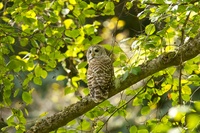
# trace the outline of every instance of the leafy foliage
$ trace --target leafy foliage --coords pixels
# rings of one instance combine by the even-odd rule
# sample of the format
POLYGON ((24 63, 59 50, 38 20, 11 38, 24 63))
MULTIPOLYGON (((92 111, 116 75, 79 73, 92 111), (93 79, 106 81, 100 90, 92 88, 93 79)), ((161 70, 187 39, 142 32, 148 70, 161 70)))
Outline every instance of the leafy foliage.
MULTIPOLYGON (((134 1, 113 0, 99 2, 95 1, 69 0, 45 1, 21 1, 17 0, 13 1, 1 1, 0 4, 0 69, 0 105, 2 114, 6 114, 0 116, 8 126, 0 129, 3 131, 25 132, 29 126, 33 124, 30 118, 39 116, 44 117, 47 113, 38 112, 37 116, 33 115, 32 109, 36 110, 36 103, 44 107, 44 103, 37 103, 39 96, 33 95, 39 92, 46 95, 46 99, 51 98, 55 101, 61 101, 59 95, 57 99, 54 96, 62 92, 68 97, 69 105, 89 94, 86 78, 87 63, 85 57, 85 52, 90 45, 101 43, 109 50, 113 53, 115 72, 116 78, 123 74, 123 81, 127 80, 129 74, 140 75, 141 70, 139 65, 148 60, 152 60, 164 53, 178 50, 180 46, 187 42, 189 38, 194 38, 199 32, 200 18, 199 14, 200 2, 187 0, 179 1, 142 0, 134 1), (50 84, 52 80, 49 79, 54 79, 51 87, 45 89, 44 84, 50 84), (60 81, 65 81, 64 88, 57 84, 60 81), (129 35, 138 27, 134 37, 129 35), (136 16, 137 20, 132 20, 132 16, 136 16), (134 29, 129 28, 138 23, 134 29), (53 91, 53 96, 48 92, 53 91), (15 104, 22 103, 19 107, 15 104), (131 19, 125 19, 126 16, 131 19), (72 94, 73 98, 69 99, 72 94)), ((199 114, 200 110, 199 106, 200 72, 200 58, 198 56, 185 62, 180 62, 179 67, 170 67, 154 74, 146 81, 144 85, 133 90, 134 86, 128 88, 114 97, 105 101, 80 117, 70 122, 64 127, 60 127, 56 132, 128 132, 133 133, 158 132, 172 132, 177 130, 181 132, 199 132, 199 114)), ((65 103, 63 101, 61 107, 54 107, 59 110, 65 103)))

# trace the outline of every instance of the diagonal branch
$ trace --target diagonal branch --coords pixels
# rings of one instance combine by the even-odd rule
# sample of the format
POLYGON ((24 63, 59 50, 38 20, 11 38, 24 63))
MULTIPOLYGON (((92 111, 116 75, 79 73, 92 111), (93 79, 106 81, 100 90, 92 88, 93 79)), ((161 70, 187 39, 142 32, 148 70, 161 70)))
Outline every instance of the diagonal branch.
MULTIPOLYGON (((123 78, 123 74, 120 78, 116 79, 116 81, 115 88, 111 89, 110 94, 109 92, 109 97, 111 97, 123 90, 143 79, 170 66, 179 65, 181 59, 181 57, 183 62, 187 60, 191 59, 200 54, 200 34, 199 34, 194 38, 189 40, 186 44, 181 46, 177 52, 173 52, 165 53, 154 59, 150 61, 148 61, 139 66, 141 68, 141 72, 137 75, 130 73, 129 74, 125 80, 123 78)), ((96 106, 99 103, 95 103, 87 97, 85 97, 80 101, 76 103, 64 108, 65 109, 55 114, 54 115, 41 120, 40 121, 35 123, 35 125, 30 128, 27 132, 28 133, 46 133, 54 130, 65 125, 72 120, 82 115, 96 106)))

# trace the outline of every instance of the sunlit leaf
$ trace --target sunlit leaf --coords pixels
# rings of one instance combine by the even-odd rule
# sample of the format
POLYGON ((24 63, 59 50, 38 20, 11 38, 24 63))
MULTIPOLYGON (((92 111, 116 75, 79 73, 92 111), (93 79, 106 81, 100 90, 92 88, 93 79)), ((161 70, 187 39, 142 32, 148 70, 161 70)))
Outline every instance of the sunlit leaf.
POLYGON ((31 104, 33 100, 31 94, 27 92, 23 92, 22 94, 22 98, 25 103, 27 104, 31 104))
POLYGON ((76 1, 74 0, 69 0, 69 3, 73 5, 77 4, 76 3, 76 1))
POLYGON ((20 41, 21 46, 26 46, 28 43, 28 39, 26 38, 22 38, 20 41))
POLYGON ((172 86, 171 84, 168 84, 166 85, 162 88, 163 92, 164 93, 170 90, 172 86))
POLYGON ((92 43, 93 44, 97 44, 101 42, 102 40, 103 42, 103 38, 99 36, 92 36, 91 44, 92 43))
POLYGON ((4 3, 0 2, 0 10, 3 8, 3 4, 4 3))
POLYGON ((81 123, 79 124, 81 124, 81 128, 82 130, 86 130, 90 128, 91 125, 89 124, 91 123, 86 120, 84 118, 81 123))
POLYGON ((68 29, 70 28, 72 24, 74 24, 73 20, 71 19, 66 19, 65 21, 64 19, 64 24, 67 30, 68 29))
POLYGON ((150 110, 150 107, 148 106, 144 106, 143 108, 142 106, 141 113, 142 115, 146 115, 149 114, 150 110))
POLYGON ((33 80, 34 83, 38 85, 42 85, 42 81, 40 77, 34 77, 33 80))
POLYGON ((57 82, 58 81, 66 79, 66 76, 65 75, 58 75, 56 78, 57 82))
POLYGON ((42 70, 42 69, 39 64, 35 67, 34 72, 37 77, 41 76, 42 70))
POLYGON ((79 30, 66 30, 65 33, 66 36, 74 38, 78 37, 80 34, 79 30))
POLYGON ((137 133, 148 133, 150 132, 146 129, 139 129, 137 133))
POLYGON ((194 104, 195 109, 200 112, 200 101, 195 101, 194 104))
POLYGON ((147 85, 150 87, 154 87, 155 85, 155 84, 154 80, 150 80, 147 85))
POLYGON ((48 112, 44 112, 39 115, 40 118, 45 116, 49 113, 48 112))
POLYGON ((129 11, 133 5, 133 3, 131 2, 126 2, 126 7, 129 11))
POLYGON ((112 1, 108 1, 105 6, 104 14, 105 13, 107 15, 114 15, 115 14, 114 11, 114 7, 115 7, 113 2, 112 1))
POLYGON ((187 125, 186 123, 187 128, 192 129, 190 130, 194 130, 194 127, 195 129, 198 125, 199 127, 200 121, 200 115, 196 113, 190 113, 186 115, 186 121, 187 125))
POLYGON ((145 33, 148 35, 152 35, 155 31, 155 25, 154 24, 150 24, 146 26, 145 29, 145 33))
POLYGON ((78 64, 78 69, 85 68, 87 64, 87 62, 80 62, 82 63, 78 64))
POLYGON ((131 128, 129 130, 130 133, 137 133, 137 127, 135 126, 131 126, 131 128))
POLYGON ((182 85, 182 93, 185 94, 191 94, 191 89, 188 85, 184 85, 183 87, 182 85))
POLYGON ((21 89, 16 89, 14 93, 14 96, 15 98, 18 94, 20 90, 21 89))

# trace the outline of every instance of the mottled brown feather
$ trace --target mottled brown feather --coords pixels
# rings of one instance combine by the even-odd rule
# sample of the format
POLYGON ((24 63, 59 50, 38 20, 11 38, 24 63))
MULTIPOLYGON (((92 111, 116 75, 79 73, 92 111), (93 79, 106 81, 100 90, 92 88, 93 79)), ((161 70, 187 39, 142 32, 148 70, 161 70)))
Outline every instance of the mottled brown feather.
POLYGON ((112 62, 110 58, 106 53, 104 48, 99 46, 91 46, 88 51, 91 50, 93 51, 90 53, 90 52, 87 53, 88 63, 88 69, 87 73, 88 87, 90 90, 90 95, 94 102, 100 102, 107 98, 108 98, 108 92, 111 87, 113 84, 113 73, 114 75, 113 69, 112 62), (89 59, 90 55, 95 49, 96 47, 100 50, 98 54, 97 52, 92 59, 89 59))

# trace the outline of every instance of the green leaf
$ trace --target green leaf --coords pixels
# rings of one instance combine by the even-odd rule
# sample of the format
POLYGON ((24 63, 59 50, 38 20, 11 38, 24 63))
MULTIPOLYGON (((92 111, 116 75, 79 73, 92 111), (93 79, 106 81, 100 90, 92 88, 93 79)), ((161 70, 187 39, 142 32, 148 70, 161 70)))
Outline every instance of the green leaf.
POLYGON ((129 72, 127 71, 123 74, 122 79, 123 81, 126 80, 129 74, 129 72))
POLYGON ((95 30, 94 26, 92 25, 88 25, 90 24, 84 26, 84 30, 87 35, 91 35, 94 34, 95 30))
POLYGON ((33 47, 39 47, 38 42, 34 39, 30 38, 32 39, 30 40, 33 47))
POLYGON ((183 94, 187 94, 190 95, 191 93, 191 89, 188 85, 184 85, 183 87, 182 85, 182 92, 183 94))
POLYGON ((133 5, 133 2, 126 2, 126 7, 129 11, 133 5))
POLYGON ((69 3, 73 5, 77 4, 76 1, 77 0, 69 0, 69 3))
POLYGON ((41 76, 42 70, 42 69, 39 64, 37 65, 36 66, 34 70, 34 72, 36 76, 37 77, 41 76))
POLYGON ((9 63, 8 61, 7 67, 12 70, 15 70, 17 72, 21 70, 23 66, 24 68, 26 66, 25 62, 24 62, 20 59, 21 60, 17 59, 11 59, 9 63))
POLYGON ((78 30, 66 30, 65 33, 66 36, 74 38, 78 37, 80 35, 80 31, 78 30))
POLYGON ((190 95, 186 94, 183 94, 181 95, 183 100, 187 102, 189 102, 191 99, 190 95))
POLYGON ((132 104, 134 106, 138 106, 143 104, 143 99, 141 98, 136 97, 133 101, 132 104))
POLYGON ((80 62, 82 63, 78 64, 78 69, 85 68, 87 66, 87 62, 80 62))
POLYGON ((91 125, 89 124, 91 123, 86 120, 84 118, 80 124, 81 124, 81 130, 88 130, 89 129, 91 125))
POLYGON ((20 90, 19 88, 17 89, 16 89, 14 93, 14 97, 16 97, 18 94, 20 90))
POLYGON ((154 80, 153 79, 151 80, 147 83, 147 86, 152 88, 153 87, 155 86, 154 80))
POLYGON ((33 80, 34 83, 38 85, 42 85, 42 81, 40 77, 34 77, 33 80))
POLYGON ((47 115, 49 112, 43 112, 38 116, 41 118, 47 115))
POLYGON ((137 127, 135 126, 131 126, 130 130, 129 128, 129 133, 137 133, 137 127))
POLYGON ((106 3, 107 2, 99 2, 97 5, 97 10, 102 10, 104 7, 106 3))
POLYGON ((85 16, 86 15, 82 14, 78 16, 78 19, 81 25, 84 25, 85 23, 85 16))
POLYGON ((22 98, 25 103, 27 104, 31 104, 33 100, 31 94, 27 92, 23 92, 22 94, 22 98))
POLYGON ((196 113, 190 113, 186 115, 186 123, 187 123, 186 127, 191 130, 193 130, 199 126, 200 124, 200 115, 196 113))
POLYGON ((85 10, 84 13, 86 17, 95 17, 96 16, 95 11, 96 10, 89 9, 87 10, 85 10))
POLYGON ((20 45, 24 47, 29 43, 27 42, 29 42, 27 38, 22 38, 20 41, 20 45))
POLYGON ((97 44, 103 41, 103 38, 99 36, 90 36, 92 37, 91 44, 97 44))
POLYGON ((6 44, 14 44, 15 42, 15 38, 14 38, 10 36, 5 36, 7 37, 3 37, 1 41, 6 44))
POLYGON ((47 76, 48 75, 47 71, 43 70, 42 69, 41 76, 44 80, 47 76))
POLYGON ((194 106, 197 111, 200 112, 200 101, 194 101, 194 106))
POLYGON ((64 75, 59 75, 56 77, 56 81, 60 81, 66 79, 66 76, 64 75))
POLYGON ((104 11, 105 15, 114 15, 115 14, 114 9, 115 7, 113 2, 109 1, 108 1, 105 6, 105 7, 104 11))
POLYGON ((4 3, 0 2, 0 10, 3 8, 3 4, 4 3))
POLYGON ((155 25, 154 24, 150 24, 146 26, 145 29, 145 33, 148 35, 152 35, 155 31, 155 25))
POLYGON ((131 67, 130 73, 135 74, 133 75, 137 75, 141 72, 141 68, 139 67, 133 67, 132 69, 131 67))
POLYGON ((150 132, 146 129, 139 129, 137 133, 148 133, 150 132))
POLYGON ((65 95, 71 93, 72 93, 76 90, 70 87, 66 87, 64 91, 64 93, 65 95))
POLYGON ((34 72, 36 76, 36 77, 40 77, 41 76, 44 80, 46 78, 48 74, 47 75, 47 71, 43 70, 40 66, 39 64, 35 67, 34 72))
POLYGON ((142 106, 141 113, 142 115, 146 115, 150 113, 150 107, 148 106, 144 106, 143 108, 142 106))

